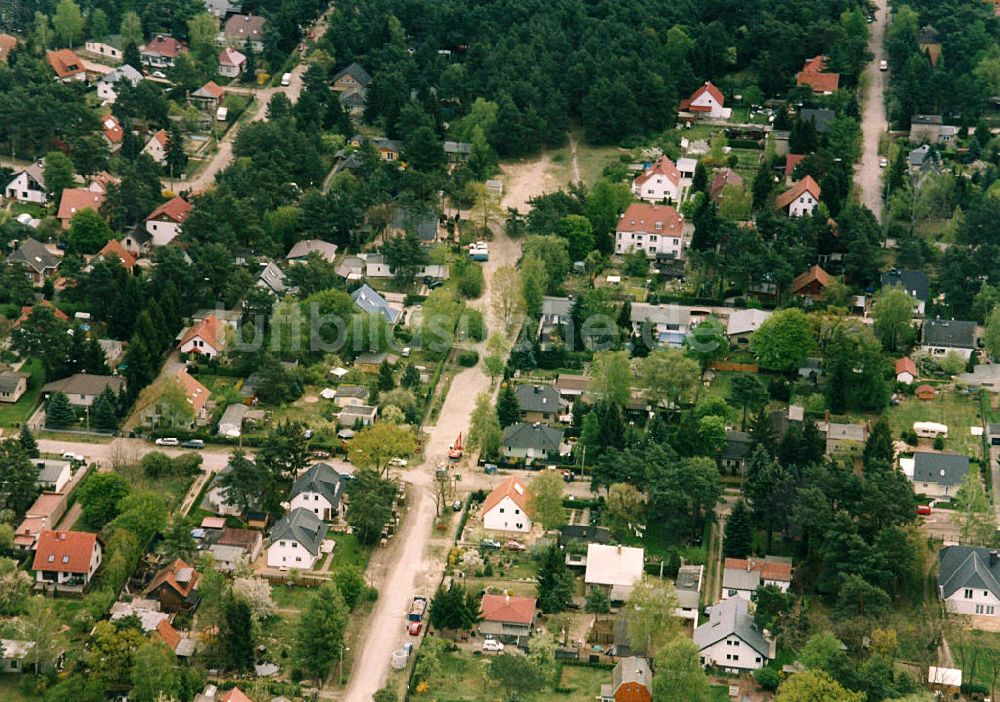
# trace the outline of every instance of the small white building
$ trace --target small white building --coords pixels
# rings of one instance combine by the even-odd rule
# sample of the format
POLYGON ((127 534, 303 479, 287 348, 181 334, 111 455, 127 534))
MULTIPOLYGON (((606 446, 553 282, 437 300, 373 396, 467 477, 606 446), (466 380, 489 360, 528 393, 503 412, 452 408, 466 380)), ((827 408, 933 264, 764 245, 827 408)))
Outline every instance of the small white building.
POLYGON ((731 115, 731 109, 724 107, 725 98, 721 91, 710 82, 706 82, 692 93, 690 97, 681 101, 679 107, 681 111, 712 119, 728 119, 731 115))
POLYGON ((589 543, 588 547, 584 581, 589 591, 596 588, 603 589, 613 602, 625 602, 634 587, 643 578, 644 564, 644 548, 589 543))
POLYGON ((155 162, 162 165, 166 159, 168 140, 168 136, 166 131, 162 129, 153 134, 142 149, 141 153, 148 155, 155 162))
POLYGON ((775 658, 775 642, 769 639, 757 628, 749 611, 749 602, 741 597, 731 597, 712 606, 708 622, 695 629, 693 639, 698 648, 701 661, 704 666, 717 666, 728 672, 737 673, 759 669, 775 658))
POLYGON ((220 51, 218 58, 218 73, 224 77, 233 78, 240 76, 247 62, 247 57, 242 53, 230 47, 226 47, 220 51))
POLYGON ((151 243, 153 247, 165 246, 175 239, 181 232, 183 224, 194 207, 180 196, 176 196, 169 201, 156 208, 145 220, 145 228, 152 238, 151 243))
POLYGON ((6 197, 20 202, 44 205, 48 200, 48 195, 45 187, 44 176, 44 161, 41 160, 17 172, 7 183, 4 192, 6 197))
POLYGON ((524 484, 516 476, 512 476, 495 488, 487 497, 482 506, 483 524, 484 528, 489 530, 527 533, 531 531, 532 521, 528 513, 528 495, 524 484))
POLYGON ((812 177, 808 175, 794 183, 791 188, 779 195, 775 201, 775 208, 783 211, 791 217, 801 217, 811 214, 820 201, 821 188, 812 177))
POLYGON ((667 201, 676 202, 680 201, 682 190, 682 180, 680 172, 672 160, 666 156, 662 156, 649 168, 632 181, 632 192, 638 198, 651 203, 667 201))
POLYGON ((643 250, 649 258, 661 256, 677 259, 684 258, 685 242, 685 224, 683 216, 673 207, 668 205, 655 205, 644 203, 636 203, 629 206, 616 224, 615 253, 621 255, 637 250, 643 250))
POLYGON ((329 528, 318 516, 308 509, 297 508, 289 511, 272 527, 266 546, 267 554, 267 565, 272 568, 310 570, 321 557, 321 546, 329 528))
POLYGON ((36 586, 42 589, 57 591, 83 592, 90 583, 102 561, 102 546, 96 534, 84 532, 42 530, 38 537, 32 569, 36 574, 36 586))
POLYGON ((38 470, 38 475, 35 482, 38 487, 44 492, 62 493, 63 489, 72 477, 72 470, 69 461, 45 459, 34 459, 35 466, 38 470))
POLYGON ((126 64, 117 68, 106 74, 97 82, 97 93, 99 98, 106 103, 111 104, 115 102, 117 98, 119 87, 123 82, 127 82, 134 86, 143 80, 142 74, 136 69, 131 66, 126 64))

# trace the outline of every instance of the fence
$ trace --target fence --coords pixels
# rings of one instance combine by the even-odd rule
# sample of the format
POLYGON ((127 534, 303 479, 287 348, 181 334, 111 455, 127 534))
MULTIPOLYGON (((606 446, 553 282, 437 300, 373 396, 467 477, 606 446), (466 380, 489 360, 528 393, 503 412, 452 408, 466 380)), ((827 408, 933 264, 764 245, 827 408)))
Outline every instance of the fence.
POLYGON ((729 372, 739 372, 758 373, 760 369, 758 364, 754 363, 743 363, 727 361, 712 361, 708 366, 714 370, 729 372))

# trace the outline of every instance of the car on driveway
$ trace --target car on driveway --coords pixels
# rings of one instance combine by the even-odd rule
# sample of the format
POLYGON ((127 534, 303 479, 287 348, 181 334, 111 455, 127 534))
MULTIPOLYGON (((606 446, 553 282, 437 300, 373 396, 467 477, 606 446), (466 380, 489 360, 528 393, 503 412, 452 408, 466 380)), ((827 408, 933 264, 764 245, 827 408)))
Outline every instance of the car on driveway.
POLYGON ((501 549, 501 545, 498 541, 491 539, 485 539, 481 544, 481 548, 484 550, 497 550, 501 549))
POLYGON ((85 458, 83 455, 74 453, 69 451, 66 451, 61 454, 61 458, 68 461, 72 462, 81 463, 85 462, 85 458))
POLYGON ((488 639, 483 642, 482 650, 486 651, 497 652, 502 652, 504 649, 504 644, 500 642, 493 639, 488 639))
POLYGON ((193 439, 182 442, 181 447, 191 449, 204 449, 205 445, 204 441, 199 439, 193 439))
POLYGON ((524 544, 514 540, 506 542, 502 547, 507 550, 514 551, 522 552, 527 550, 527 548, 524 544))
POLYGON ((162 437, 156 439, 154 443, 158 446, 179 446, 180 442, 178 438, 172 437, 162 437))
POLYGON ((407 628, 408 634, 412 636, 417 636, 421 634, 423 622, 417 621, 415 622, 410 622, 407 628))

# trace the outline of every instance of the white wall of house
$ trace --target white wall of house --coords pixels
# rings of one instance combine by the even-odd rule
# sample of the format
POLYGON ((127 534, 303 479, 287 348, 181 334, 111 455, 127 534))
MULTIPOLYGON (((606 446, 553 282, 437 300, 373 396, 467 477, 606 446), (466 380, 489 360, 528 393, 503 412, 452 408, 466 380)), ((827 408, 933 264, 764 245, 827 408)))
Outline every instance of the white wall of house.
POLYGON ((218 350, 200 336, 196 336, 183 344, 180 348, 181 353, 197 353, 209 358, 215 358, 218 354, 218 350))
POLYGON ((111 82, 99 81, 97 84, 97 95, 103 102, 110 103, 114 103, 117 98, 117 93, 115 89, 116 84, 111 82))
POLYGON ((788 206, 788 214, 792 217, 801 217, 812 213, 819 202, 809 192, 805 192, 788 206))
POLYGON ((288 511, 290 512, 298 508, 303 508, 313 513, 325 521, 329 521, 337 518, 339 510, 334 508, 328 500, 319 493, 305 492, 300 493, 290 500, 288 511))
POLYGON ((698 97, 691 102, 691 106, 706 107, 710 108, 709 112, 699 112, 700 115, 704 115, 711 118, 724 119, 728 118, 732 111, 725 109, 711 94, 708 90, 704 90, 698 97))
POLYGON ((45 204, 47 201, 47 194, 42 190, 36 188, 31 182, 27 173, 21 171, 13 180, 9 182, 6 188, 6 197, 17 200, 21 202, 29 202, 39 204, 45 204))
POLYGON ((155 138, 151 138, 147 143, 142 150, 142 153, 149 155, 156 163, 160 164, 164 163, 166 156, 166 151, 164 146, 155 138))
POLYGON ((102 42, 92 41, 87 41, 85 45, 86 50, 99 55, 119 60, 123 58, 123 50, 102 42))
POLYGON ((491 530, 508 531, 524 533, 531 532, 531 520, 510 497, 506 496, 495 506, 483 515, 484 528, 491 530))
POLYGON ((167 245, 180 234, 181 224, 168 220, 150 220, 145 222, 146 230, 152 235, 152 244, 154 247, 167 245))
POLYGON ((218 69, 218 73, 222 76, 230 78, 234 78, 239 76, 243 66, 233 66, 220 63, 218 69))
POLYGON ((1000 616, 1000 601, 988 590, 968 588, 961 588, 945 600, 946 609, 950 612, 966 615, 979 615, 1000 616))
POLYGON ((59 563, 55 562, 52 564, 53 570, 37 571, 36 576, 36 580, 38 583, 62 585, 69 581, 82 575, 84 579, 84 587, 90 582, 102 562, 102 548, 99 542, 95 542, 87 574, 71 573, 57 570, 59 563))
POLYGON ((226 503, 226 492, 224 488, 217 486, 210 489, 207 495, 208 501, 217 515, 224 516, 241 516, 241 511, 238 506, 232 505, 226 503))
POLYGON ((725 639, 700 650, 699 654, 703 665, 715 665, 725 669, 742 670, 755 670, 761 668, 767 662, 765 657, 736 636, 732 635, 725 639))
POLYGON ((616 232, 616 253, 623 254, 639 249, 645 251, 648 257, 653 258, 658 254, 671 254, 678 259, 683 258, 683 244, 681 235, 664 236, 652 233, 632 232, 616 232))
POLYGON ((722 593, 722 599, 724 600, 734 597, 738 597, 750 602, 755 591, 746 589, 730 588, 723 586, 722 593))
POLYGON ((896 376, 898 382, 908 385, 912 384, 914 380, 914 376, 907 371, 903 371, 896 376))
POLYGON ((633 180, 632 191, 635 196, 643 200, 651 202, 660 202, 666 199, 676 202, 680 201, 682 186, 680 182, 675 183, 665 176, 658 174, 643 180, 644 175, 633 180))
POLYGON ((956 495, 960 486, 952 486, 944 485, 934 482, 924 482, 914 479, 913 484, 914 492, 931 497, 952 497, 956 495))
POLYGON ((929 355, 943 357, 948 353, 953 351, 959 353, 964 359, 968 360, 972 354, 973 349, 969 348, 943 347, 928 345, 921 345, 920 350, 929 355))
POLYGON ((293 539, 277 540, 267 549, 267 563, 269 567, 296 569, 311 569, 318 558, 319 554, 314 556, 305 547, 293 539))

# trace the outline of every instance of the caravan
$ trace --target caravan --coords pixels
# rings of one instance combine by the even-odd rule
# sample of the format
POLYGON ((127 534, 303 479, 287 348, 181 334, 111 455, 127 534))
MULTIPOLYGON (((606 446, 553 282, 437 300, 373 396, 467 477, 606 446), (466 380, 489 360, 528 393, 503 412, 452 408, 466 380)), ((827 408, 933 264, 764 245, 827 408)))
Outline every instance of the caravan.
POLYGON ((944 438, 948 438, 948 429, 947 425, 931 422, 914 422, 913 426, 913 430, 919 438, 935 438, 939 437, 944 438))

